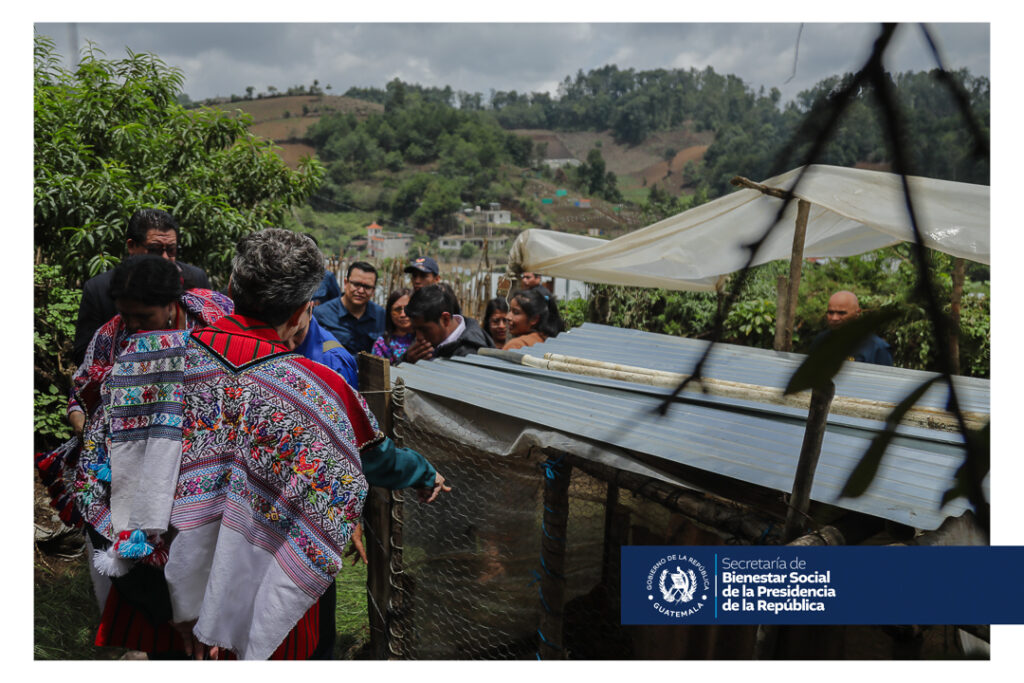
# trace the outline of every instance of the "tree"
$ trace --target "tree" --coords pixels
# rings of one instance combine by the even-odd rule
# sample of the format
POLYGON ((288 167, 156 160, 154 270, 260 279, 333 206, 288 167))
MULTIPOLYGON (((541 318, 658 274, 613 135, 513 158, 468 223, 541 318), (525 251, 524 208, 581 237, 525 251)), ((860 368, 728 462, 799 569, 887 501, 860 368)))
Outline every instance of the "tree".
POLYGON ((280 225, 290 207, 303 203, 319 185, 324 169, 317 161, 305 159, 294 172, 271 150, 271 144, 248 133, 249 119, 213 109, 186 110, 178 103, 183 76, 153 55, 131 53, 123 60, 108 60, 91 45, 73 71, 65 70, 50 38, 36 35, 34 55, 34 239, 39 254, 35 298, 35 395, 37 447, 52 446, 63 427, 49 418, 70 389, 65 349, 72 333, 79 282, 116 264, 123 253, 127 220, 137 208, 152 207, 168 210, 181 224, 182 259, 204 267, 219 285, 224 286, 235 244, 241 236, 262 227, 280 225))
POLYGON ((212 109, 186 110, 177 103, 183 79, 180 70, 168 67, 154 55, 130 53, 126 59, 108 60, 91 45, 73 72, 63 69, 49 37, 35 36, 34 137, 35 141, 34 236, 44 262, 64 265, 69 283, 89 277, 114 265, 123 253, 126 221, 137 208, 156 207, 170 211, 182 227, 183 259, 203 267, 223 284, 236 241, 249 231, 280 224, 288 208, 303 203, 320 183, 324 168, 315 160, 305 159, 294 172, 272 151, 270 142, 253 137, 247 129, 251 119, 212 109))

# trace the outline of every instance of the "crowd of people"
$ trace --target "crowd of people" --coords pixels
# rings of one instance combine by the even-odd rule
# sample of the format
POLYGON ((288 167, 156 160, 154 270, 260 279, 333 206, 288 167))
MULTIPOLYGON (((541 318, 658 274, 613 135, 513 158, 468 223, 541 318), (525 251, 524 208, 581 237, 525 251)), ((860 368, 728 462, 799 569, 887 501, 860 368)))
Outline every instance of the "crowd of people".
MULTIPOLYGON (((358 545, 360 517, 369 486, 420 489, 423 502, 452 490, 422 453, 398 446, 382 433, 360 393, 355 355, 366 351, 400 365, 470 355, 483 348, 520 349, 544 342, 565 330, 555 296, 535 272, 520 273, 520 289, 488 301, 481 323, 466 314, 432 257, 415 258, 406 269, 411 285, 390 291, 383 307, 374 301, 379 273, 372 264, 360 260, 349 265, 340 288, 313 239, 290 231, 266 228, 239 241, 225 292, 214 291, 202 269, 177 261, 180 228, 167 212, 147 208, 132 215, 126 231, 126 257, 114 269, 86 281, 76 329, 75 352, 79 357, 66 412, 75 436, 53 452, 37 455, 37 469, 63 519, 85 529, 94 589, 102 615, 95 643, 144 651, 150 658, 330 659, 334 637, 334 580, 350 540, 358 545)), ((829 301, 828 324, 834 331, 860 313, 855 294, 840 291, 829 301)), ((872 337, 857 360, 892 364, 885 341, 872 337)))
POLYGON ((95 644, 133 649, 151 658, 330 659, 335 635, 335 578, 350 540, 359 547, 361 510, 369 487, 418 488, 425 503, 452 489, 423 455, 386 438, 358 391, 357 353, 370 352, 397 364, 467 355, 481 348, 520 348, 559 334, 563 326, 552 294, 527 273, 520 292, 489 302, 484 327, 467 315, 432 257, 413 259, 406 269, 411 285, 389 292, 384 308, 374 302, 378 273, 372 264, 359 260, 348 267, 341 288, 312 238, 289 231, 268 228, 240 240, 225 291, 214 291, 204 270, 177 260, 181 228, 168 212, 148 208, 133 213, 126 228, 126 256, 116 267, 85 282, 73 349, 78 363, 66 411, 75 437, 52 452, 37 455, 37 469, 64 521, 84 527, 93 586, 101 614, 95 644))

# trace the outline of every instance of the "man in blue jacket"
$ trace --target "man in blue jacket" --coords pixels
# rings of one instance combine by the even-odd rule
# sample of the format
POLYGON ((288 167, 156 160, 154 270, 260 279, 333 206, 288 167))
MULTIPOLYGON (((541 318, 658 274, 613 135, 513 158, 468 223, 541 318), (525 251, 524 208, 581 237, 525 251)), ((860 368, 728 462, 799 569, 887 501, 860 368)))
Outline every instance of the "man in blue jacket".
POLYGON ((313 310, 313 315, 323 328, 327 330, 354 356, 363 351, 370 352, 376 339, 384 334, 386 315, 383 308, 372 300, 377 280, 377 271, 371 264, 364 262, 355 262, 349 266, 344 285, 344 292, 341 297, 316 306, 313 310))
POLYGON ((289 349, 307 358, 325 365, 341 375, 352 388, 358 390, 357 365, 355 359, 337 340, 334 335, 320 326, 314 317, 310 315, 306 326, 300 328, 295 336, 284 342, 289 349))

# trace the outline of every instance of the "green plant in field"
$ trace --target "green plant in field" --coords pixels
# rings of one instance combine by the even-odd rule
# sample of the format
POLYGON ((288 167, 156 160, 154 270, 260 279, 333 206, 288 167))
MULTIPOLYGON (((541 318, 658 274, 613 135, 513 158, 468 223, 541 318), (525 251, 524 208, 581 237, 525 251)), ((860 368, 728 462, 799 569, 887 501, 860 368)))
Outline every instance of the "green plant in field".
POLYGON ((182 72, 166 65, 154 55, 129 53, 126 59, 108 60, 91 44, 73 71, 61 67, 52 39, 36 34, 34 56, 34 238, 45 262, 66 264, 69 281, 85 279, 114 265, 124 250, 124 230, 128 218, 138 207, 166 208, 182 226, 181 245, 185 259, 203 267, 222 282, 226 279, 235 243, 246 232, 280 224, 288 207, 303 203, 320 183, 324 170, 317 160, 305 159, 294 172, 273 151, 271 142, 256 138, 247 131, 252 118, 209 108, 186 110, 177 101, 183 81, 182 72))

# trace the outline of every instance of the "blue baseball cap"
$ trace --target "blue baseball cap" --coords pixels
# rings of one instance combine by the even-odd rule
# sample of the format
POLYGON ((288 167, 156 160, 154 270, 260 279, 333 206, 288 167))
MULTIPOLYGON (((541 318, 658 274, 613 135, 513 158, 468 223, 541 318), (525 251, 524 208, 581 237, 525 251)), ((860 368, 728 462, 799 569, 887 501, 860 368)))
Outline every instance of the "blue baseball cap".
POLYGON ((408 266, 404 269, 405 274, 415 271, 439 275, 439 268, 437 263, 432 257, 420 257, 411 261, 408 266))

